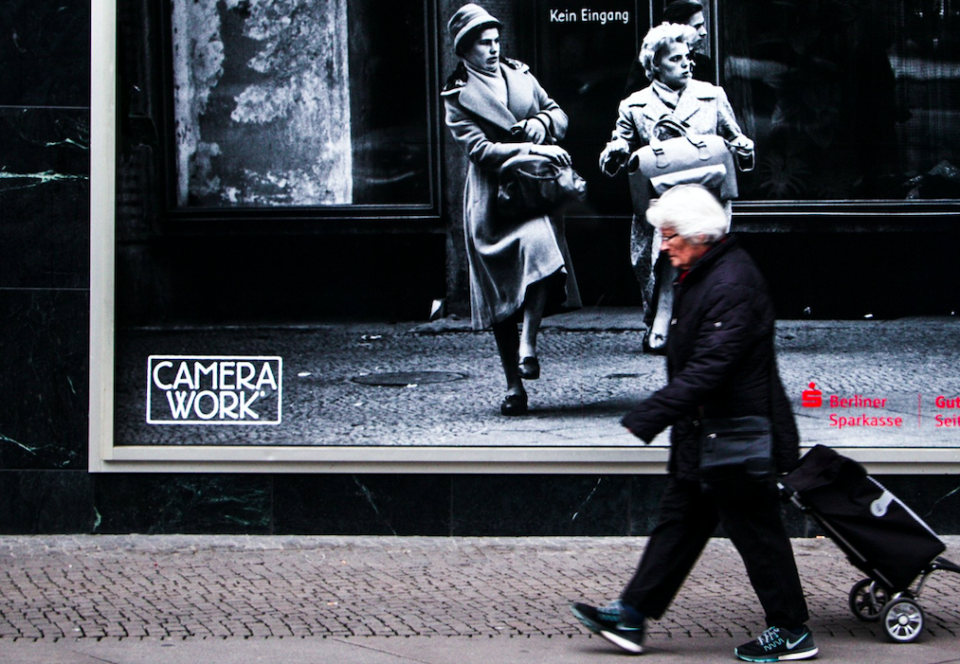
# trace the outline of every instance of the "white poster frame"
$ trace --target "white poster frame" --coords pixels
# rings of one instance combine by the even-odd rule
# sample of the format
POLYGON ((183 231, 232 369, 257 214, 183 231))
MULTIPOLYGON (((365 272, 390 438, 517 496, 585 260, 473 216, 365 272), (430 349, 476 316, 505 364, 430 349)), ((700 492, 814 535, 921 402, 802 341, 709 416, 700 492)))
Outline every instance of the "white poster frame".
MULTIPOLYGON (((90 337, 89 471, 94 472, 358 473, 499 473, 641 474, 663 473, 668 453, 666 447, 421 447, 349 447, 137 446, 117 445, 114 435, 115 307, 115 228, 117 148, 117 0, 92 0, 91 66, 90 337)), ((960 448, 880 448, 858 447, 844 450, 874 472, 894 474, 960 474, 960 448)))

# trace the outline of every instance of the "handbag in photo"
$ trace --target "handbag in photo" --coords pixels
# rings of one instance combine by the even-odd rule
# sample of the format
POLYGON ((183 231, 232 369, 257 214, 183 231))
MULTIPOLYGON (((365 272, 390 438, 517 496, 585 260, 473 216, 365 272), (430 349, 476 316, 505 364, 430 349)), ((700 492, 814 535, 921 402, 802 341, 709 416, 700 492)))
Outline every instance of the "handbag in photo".
POLYGON ((657 122, 653 129, 650 143, 634 152, 628 161, 627 167, 632 186, 642 186, 648 182, 658 196, 674 186, 682 184, 699 184, 715 192, 721 200, 729 200, 738 197, 738 188, 734 156, 725 140, 721 136, 689 133, 687 127, 673 120, 665 119, 657 122), (666 128, 680 136, 663 140, 656 137, 660 128, 666 128), (634 184, 635 178, 641 178, 645 182, 634 184))
POLYGON ((501 215, 513 218, 530 218, 551 213, 569 203, 576 201, 584 201, 586 197, 586 181, 570 166, 562 166, 548 158, 540 155, 519 155, 506 161, 499 170, 498 209, 501 215))
POLYGON ((706 482, 728 480, 762 480, 773 474, 771 421, 766 416, 743 416, 723 418, 706 418, 701 421, 701 431, 700 470, 701 480, 706 482))

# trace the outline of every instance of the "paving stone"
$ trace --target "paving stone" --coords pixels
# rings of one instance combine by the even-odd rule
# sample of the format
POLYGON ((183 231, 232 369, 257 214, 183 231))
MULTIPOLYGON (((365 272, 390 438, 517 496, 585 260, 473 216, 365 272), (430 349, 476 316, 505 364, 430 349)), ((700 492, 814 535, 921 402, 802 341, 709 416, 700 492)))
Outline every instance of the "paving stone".
MULTIPOLYGON (((334 637, 493 636, 572 636, 583 632, 566 605, 575 598, 599 604, 615 597, 634 569, 645 538, 396 538, 362 537, 242 538, 207 536, 0 537, 0 639, 163 639, 334 637)), ((650 634, 670 638, 747 637, 762 628, 762 616, 738 555, 727 539, 712 540, 669 612, 649 625, 650 634)), ((811 625, 818 633, 882 638, 877 625, 856 621, 847 608, 848 589, 861 577, 831 541, 822 538, 794 540, 795 553, 812 613, 811 625)), ((931 576, 920 598, 931 634, 960 634, 960 575, 939 572, 931 576)), ((958 559, 960 537, 947 537, 947 558, 958 559)))

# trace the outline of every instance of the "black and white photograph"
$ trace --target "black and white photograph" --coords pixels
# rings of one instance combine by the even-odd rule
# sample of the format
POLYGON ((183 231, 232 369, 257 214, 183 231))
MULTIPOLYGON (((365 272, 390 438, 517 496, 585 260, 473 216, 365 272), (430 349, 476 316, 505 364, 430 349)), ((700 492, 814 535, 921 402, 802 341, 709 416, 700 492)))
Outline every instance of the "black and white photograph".
POLYGON ((460 4, 435 0, 386 4, 366 0, 135 0, 117 3, 115 195, 110 226, 113 338, 112 453, 175 460, 178 448, 210 449, 213 459, 262 459, 259 448, 291 450, 296 459, 403 461, 428 457, 447 462, 526 458, 565 463, 573 459, 660 465, 667 456, 669 427, 643 446, 620 419, 667 383, 676 361, 669 336, 677 323, 676 283, 686 271, 665 231, 647 219, 664 194, 677 186, 706 188, 721 205, 727 224, 711 244, 740 246, 761 274, 774 318, 779 373, 805 445, 853 447, 892 461, 905 448, 947 460, 960 445, 960 391, 957 271, 950 233, 960 217, 960 25, 948 2, 839 0, 830 3, 606 0, 581 7, 546 0, 460 4))

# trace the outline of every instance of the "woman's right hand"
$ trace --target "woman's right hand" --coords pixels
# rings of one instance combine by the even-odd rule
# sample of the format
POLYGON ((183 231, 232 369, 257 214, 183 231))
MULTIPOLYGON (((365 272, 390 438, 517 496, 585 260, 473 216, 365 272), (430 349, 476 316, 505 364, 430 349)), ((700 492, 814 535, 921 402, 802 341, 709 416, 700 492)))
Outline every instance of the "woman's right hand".
POLYGON ((530 154, 539 155, 548 158, 562 166, 569 166, 573 163, 571 157, 567 151, 560 147, 555 145, 533 145, 529 151, 530 154))
POLYGON ((599 157, 599 166, 601 171, 610 176, 614 176, 628 160, 630 152, 629 147, 625 141, 619 140, 609 142, 599 157))

